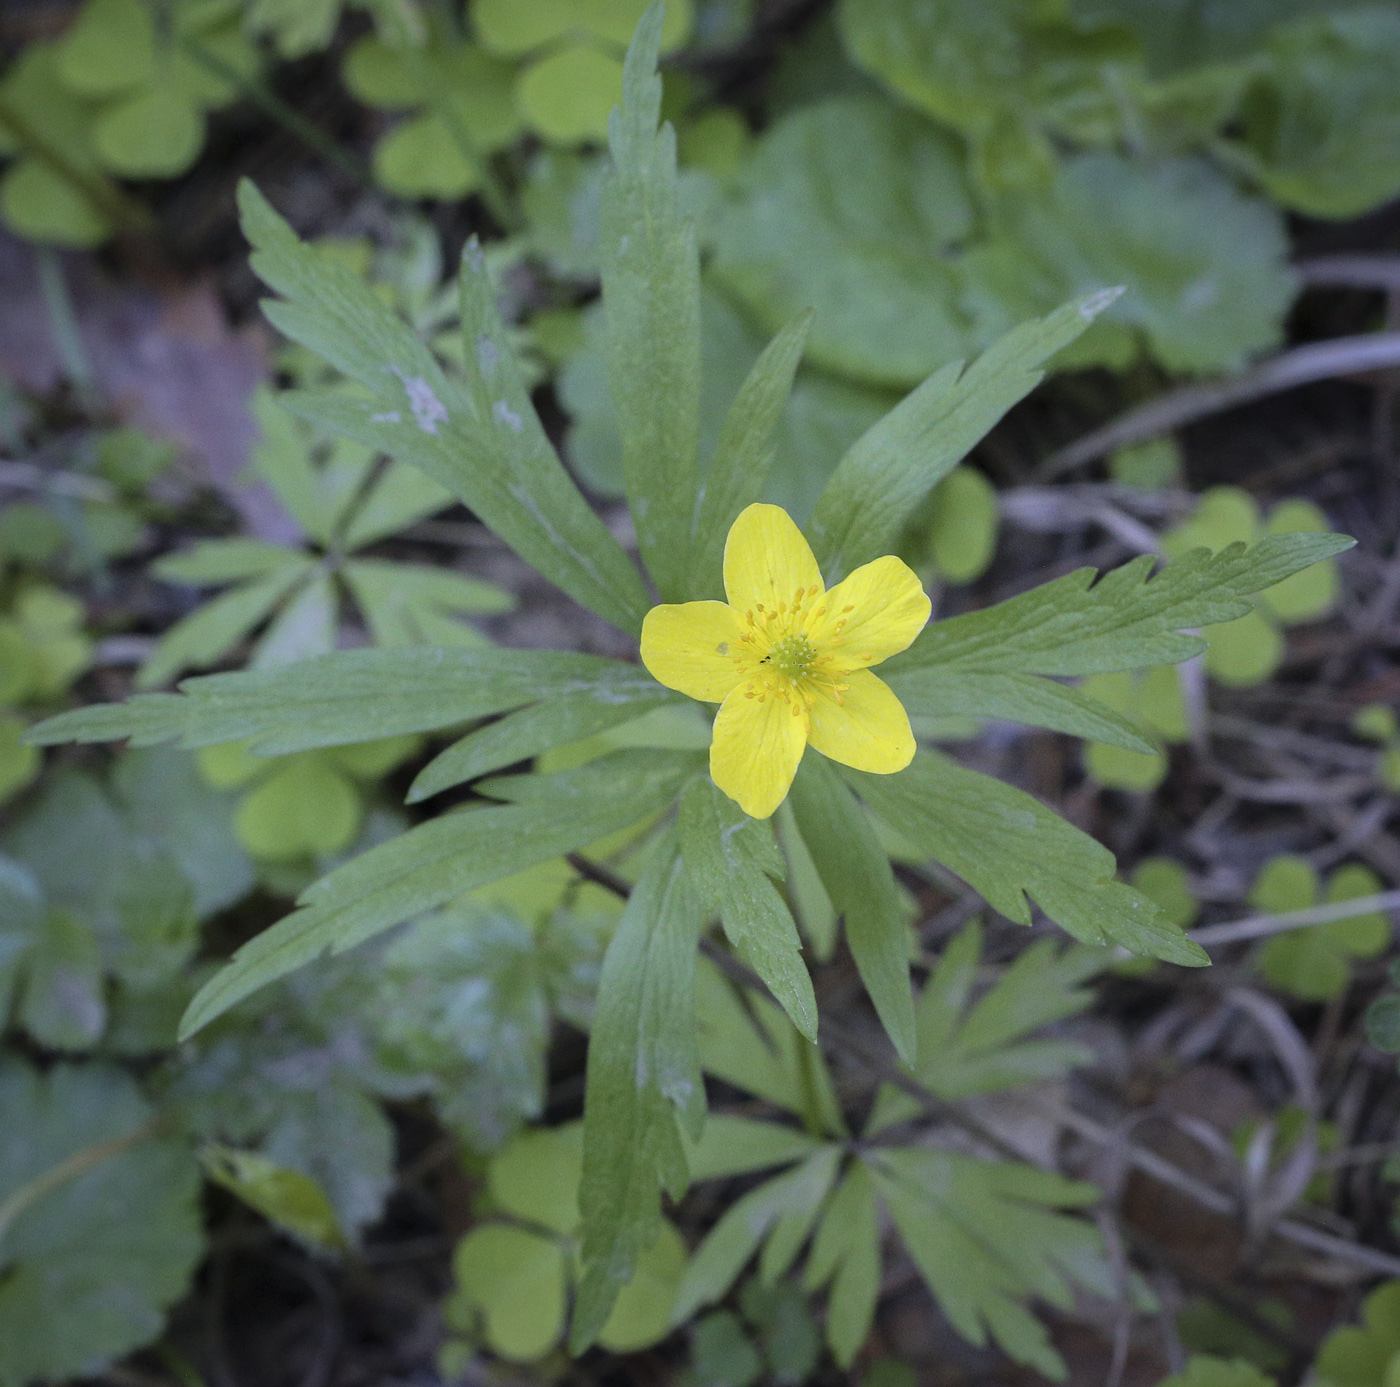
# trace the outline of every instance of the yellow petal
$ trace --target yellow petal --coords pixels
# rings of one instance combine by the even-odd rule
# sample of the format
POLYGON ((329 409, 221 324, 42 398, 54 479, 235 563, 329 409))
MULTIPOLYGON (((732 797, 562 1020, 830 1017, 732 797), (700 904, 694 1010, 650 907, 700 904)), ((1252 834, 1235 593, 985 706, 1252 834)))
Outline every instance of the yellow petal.
POLYGON ((886 775, 904 769, 912 760, 916 747, 907 714, 898 698, 885 683, 867 670, 853 670, 840 681, 849 685, 838 704, 831 693, 818 685, 816 701, 809 710, 811 744, 829 758, 862 771, 886 775))
POLYGON ((876 664, 907 648, 927 623, 932 606, 917 575, 896 556, 884 556, 857 569, 825 595, 817 610, 825 610, 808 625, 813 644, 832 659, 831 669, 854 669, 876 664))
POLYGON ((753 818, 770 817, 784 800, 803 754, 807 737, 807 715, 800 699, 792 697, 785 701, 763 680, 736 689, 726 698, 715 720, 709 767, 714 784, 753 818), (757 691, 754 697, 746 696, 749 686, 757 691))
POLYGON ((735 521, 727 537, 724 555, 724 581, 729 604, 742 614, 762 604, 767 611, 776 612, 780 604, 789 609, 798 590, 822 589, 822 580, 815 556, 792 518, 779 506, 758 503, 748 506, 735 521))
POLYGON ((661 684, 699 700, 721 703, 747 673, 747 663, 735 663, 748 648, 740 643, 742 629, 739 616, 726 604, 716 601, 700 601, 681 604, 660 605, 647 612, 641 633, 640 654, 645 667, 661 684))

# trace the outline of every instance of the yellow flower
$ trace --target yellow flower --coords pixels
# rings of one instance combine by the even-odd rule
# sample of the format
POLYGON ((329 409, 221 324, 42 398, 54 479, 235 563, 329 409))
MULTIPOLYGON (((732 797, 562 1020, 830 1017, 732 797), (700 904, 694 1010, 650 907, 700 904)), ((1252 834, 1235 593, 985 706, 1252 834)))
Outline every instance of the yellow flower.
POLYGON ((641 660, 659 682, 699 700, 722 703, 714 723, 709 767, 715 784, 753 818, 770 817, 784 800, 808 742, 829 758, 867 772, 894 773, 909 765, 916 747, 905 710, 890 688, 867 668, 907 648, 929 619, 931 604, 916 575, 900 559, 888 555, 863 566, 827 592, 814 555, 792 519, 777 505, 753 504, 740 513, 726 538, 724 580, 728 603, 705 601, 656 606, 646 615, 641 636, 641 660))

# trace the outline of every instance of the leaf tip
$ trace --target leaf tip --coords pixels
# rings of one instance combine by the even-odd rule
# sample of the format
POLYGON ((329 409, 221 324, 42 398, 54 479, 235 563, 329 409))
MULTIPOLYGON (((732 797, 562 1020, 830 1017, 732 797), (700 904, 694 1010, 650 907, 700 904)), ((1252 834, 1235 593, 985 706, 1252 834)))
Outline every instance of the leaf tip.
POLYGON ((1101 289, 1082 300, 1078 306, 1078 313, 1087 323, 1091 323, 1122 296, 1126 290, 1126 286, 1120 285, 1101 289))

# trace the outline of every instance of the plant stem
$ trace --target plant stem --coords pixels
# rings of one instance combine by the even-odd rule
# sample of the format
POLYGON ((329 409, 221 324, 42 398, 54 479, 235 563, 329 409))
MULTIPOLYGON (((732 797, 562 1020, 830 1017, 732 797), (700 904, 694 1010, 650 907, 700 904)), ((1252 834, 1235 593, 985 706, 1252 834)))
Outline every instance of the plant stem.
POLYGON ((93 369, 83 342, 64 269, 54 246, 42 244, 36 247, 40 287, 44 298, 56 347, 65 372, 84 410, 93 413, 99 404, 99 393, 93 369))

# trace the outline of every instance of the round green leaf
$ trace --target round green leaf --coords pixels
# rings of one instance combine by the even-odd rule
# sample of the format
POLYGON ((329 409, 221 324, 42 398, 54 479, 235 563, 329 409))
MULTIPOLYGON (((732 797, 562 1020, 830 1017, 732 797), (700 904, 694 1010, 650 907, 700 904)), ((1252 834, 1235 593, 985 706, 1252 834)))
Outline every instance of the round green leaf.
POLYGON ((554 1240, 512 1225, 493 1223, 477 1227, 459 1243, 452 1262, 461 1293, 483 1311, 487 1343, 499 1356, 515 1361, 531 1361, 544 1355, 557 1343, 563 1327, 566 1287, 566 1262, 563 1248, 554 1240))
POLYGON ((971 583, 986 570, 994 554, 998 529, 999 515, 996 491, 983 473, 973 467, 964 465, 957 468, 940 483, 934 494, 934 514, 929 537, 932 556, 941 574, 953 583, 971 583))
POLYGON ((1184 929, 1190 927, 1199 915, 1200 906, 1189 889, 1187 874, 1180 864, 1171 858, 1158 856, 1145 859, 1139 864, 1132 877, 1132 884, 1158 905, 1170 922, 1184 929))
POLYGON ((504 1211, 563 1235, 573 1234, 580 1222, 577 1198, 582 1152, 582 1124, 573 1123, 557 1128, 537 1128, 519 1134, 488 1165, 488 1185, 493 1196, 504 1211))
POLYGON ((1400 1055, 1400 995, 1390 993, 1379 998, 1368 1007, 1364 1018, 1366 1033, 1371 1044, 1388 1053, 1400 1055))
POLYGON ((1383 785, 1394 792, 1400 793, 1400 745, 1392 745, 1387 747, 1382 754, 1378 768, 1378 775, 1383 785))
POLYGON ((0 621, 0 707, 17 705, 23 702, 41 677, 40 663, 21 626, 14 621, 0 621))
MULTIPOLYGON (((1372 912, 1323 926, 1328 939, 1336 947, 1355 957, 1372 958, 1383 952, 1390 940, 1392 932, 1388 917, 1380 912, 1372 912)), ((1367 866, 1357 863, 1342 866, 1332 873, 1327 884, 1326 901, 1338 904, 1381 893, 1383 888, 1379 877, 1367 866)))
POLYGON ((36 778, 41 764, 41 753, 38 748, 25 744, 20 740, 27 726, 25 721, 12 715, 0 715, 0 804, 10 798, 36 778))
POLYGON ((1202 633, 1208 644, 1205 660, 1207 670, 1211 676, 1232 687, 1247 687, 1264 682, 1278 669, 1284 655, 1284 642, 1280 633, 1255 610, 1238 619, 1205 628, 1202 633))
POLYGON ((1162 783, 1168 768, 1168 759, 1165 753, 1141 753, 1101 743, 1088 743, 1085 748, 1085 768, 1090 777, 1101 785, 1130 792, 1143 793, 1153 790, 1162 783))
POLYGON ((368 742, 351 744, 327 749, 324 754, 336 764, 358 779, 375 780, 383 776, 414 753, 420 745, 420 739, 412 733, 368 742))
POLYGON ((342 77, 351 93, 364 103, 387 109, 408 109, 426 102, 428 97, 402 50, 371 34, 363 37, 350 47, 342 64, 342 77))
POLYGON ((0 213, 11 230, 25 239, 78 249, 94 248, 111 234, 111 225, 78 188, 37 158, 25 157, 14 161, 0 179, 0 213))
POLYGON ((252 855, 274 861, 342 851, 353 842, 363 818, 363 806, 354 785, 326 758, 311 752, 286 758, 279 770, 248 793, 238 806, 234 823, 240 841, 252 855))
POLYGON ((748 123, 741 112, 731 107, 714 107, 682 125, 678 131, 678 159, 684 165, 699 167, 722 179, 728 179, 740 171, 748 154, 752 139, 748 123))
POLYGON ((428 114, 402 123, 379 140, 374 149, 372 161, 376 179, 386 190, 407 197, 437 197, 453 199, 463 196, 478 186, 480 174, 475 164, 467 159, 443 118, 428 114))
POLYGON ((1258 538, 1259 524, 1258 508, 1250 494, 1238 487, 1220 486, 1211 488, 1202 494, 1191 517, 1164 537, 1163 548, 1170 557, 1179 557, 1193 549, 1203 547, 1216 551, 1236 542, 1251 544, 1258 538))
POLYGON ((94 144, 100 160, 108 170, 126 177, 172 177, 185 171, 197 158, 204 139, 204 118, 186 94, 170 84, 163 83, 145 89, 103 112, 94 126, 94 144))
POLYGON ((1320 887, 1317 871, 1306 859, 1292 854, 1281 854, 1269 860, 1259 874, 1249 896, 1249 903, 1261 911, 1276 914, 1309 908, 1317 903, 1320 887))
POLYGON ((1362 706, 1352 717, 1352 728, 1359 735, 1378 742, 1387 742, 1400 736, 1400 728, 1397 724, 1395 713, 1388 705, 1381 703, 1373 703, 1362 706))
POLYGON ((675 1228, 668 1220, 662 1219, 656 1240, 640 1253, 633 1277, 621 1290, 609 1318, 598 1336, 599 1345, 618 1353, 632 1352, 657 1342, 669 1333, 669 1322, 687 1260, 686 1246, 675 1228))
MULTIPOLYGON (((1259 603, 1285 625, 1314 620, 1332 610, 1339 596, 1340 580, 1335 560, 1325 559, 1291 576, 1260 594, 1259 603)), ((1329 533, 1331 529, 1323 512, 1305 500, 1288 500, 1276 506, 1269 516, 1265 531, 1271 535, 1294 533, 1329 533)))
MULTIPOLYGON (((0 1380, 17 1384, 99 1375, 107 1363, 153 1340, 161 1332, 165 1309, 183 1293, 202 1251, 198 1169, 183 1142, 145 1141, 116 1153, 31 1203, 7 1230, 4 1245, 5 1272, 0 1281, 0 1380)), ((0 1109, 5 1115, 5 1140, 0 1143, 0 1202, 79 1152, 136 1132, 151 1116, 131 1077, 104 1065, 59 1065, 41 1075, 13 1058, 0 1067, 0 1109)))
POLYGON ((622 99, 622 65, 620 60, 589 45, 563 48, 540 59, 522 73, 516 85, 516 104, 529 126, 550 142, 564 144, 606 140, 609 113, 622 99))
POLYGON ((265 772, 273 770, 278 765, 274 759, 253 754, 246 742, 231 742, 202 747, 195 753, 200 774, 206 784, 216 789, 229 789, 245 785, 265 772))
POLYGON ((109 96, 140 87, 154 76, 156 63, 156 36, 152 9, 141 0, 88 0, 58 46, 58 70, 63 82, 76 92, 88 96, 109 96))
POLYGON ((1320 927, 1315 926, 1276 935, 1265 941, 1259 956, 1260 970, 1273 986, 1301 1000, 1317 1002, 1329 1000, 1342 994, 1349 984, 1351 972, 1347 956, 1335 948, 1320 927))
POLYGON ((516 139, 522 128, 521 115, 515 100, 515 68, 474 45, 456 44, 431 54, 441 83, 475 148, 487 152, 503 148, 516 139))
MULTIPOLYGON (((259 51, 244 33, 240 14, 222 3, 188 4, 175 7, 175 27, 226 68, 246 79, 255 77, 260 67, 259 51)), ((177 45, 167 49, 164 54, 166 68, 158 80, 179 90, 202 109, 215 109, 227 105, 239 96, 239 86, 177 45)))
POLYGON ((8 560, 31 565, 43 564, 55 556, 68 543, 68 535, 61 521, 46 507, 36 502, 16 502, 0 511, 0 561, 8 560))
POLYGON ((1276 1387, 1276 1381, 1246 1359, 1217 1357, 1205 1355, 1193 1355, 1188 1361, 1183 1371, 1163 1380, 1159 1387, 1276 1387))
POLYGON ((1180 446, 1173 436, 1167 435, 1117 449, 1111 455, 1108 461, 1109 471, 1114 480, 1125 485, 1148 489, 1159 489, 1171 486, 1180 480, 1182 473, 1182 458, 1180 446))

